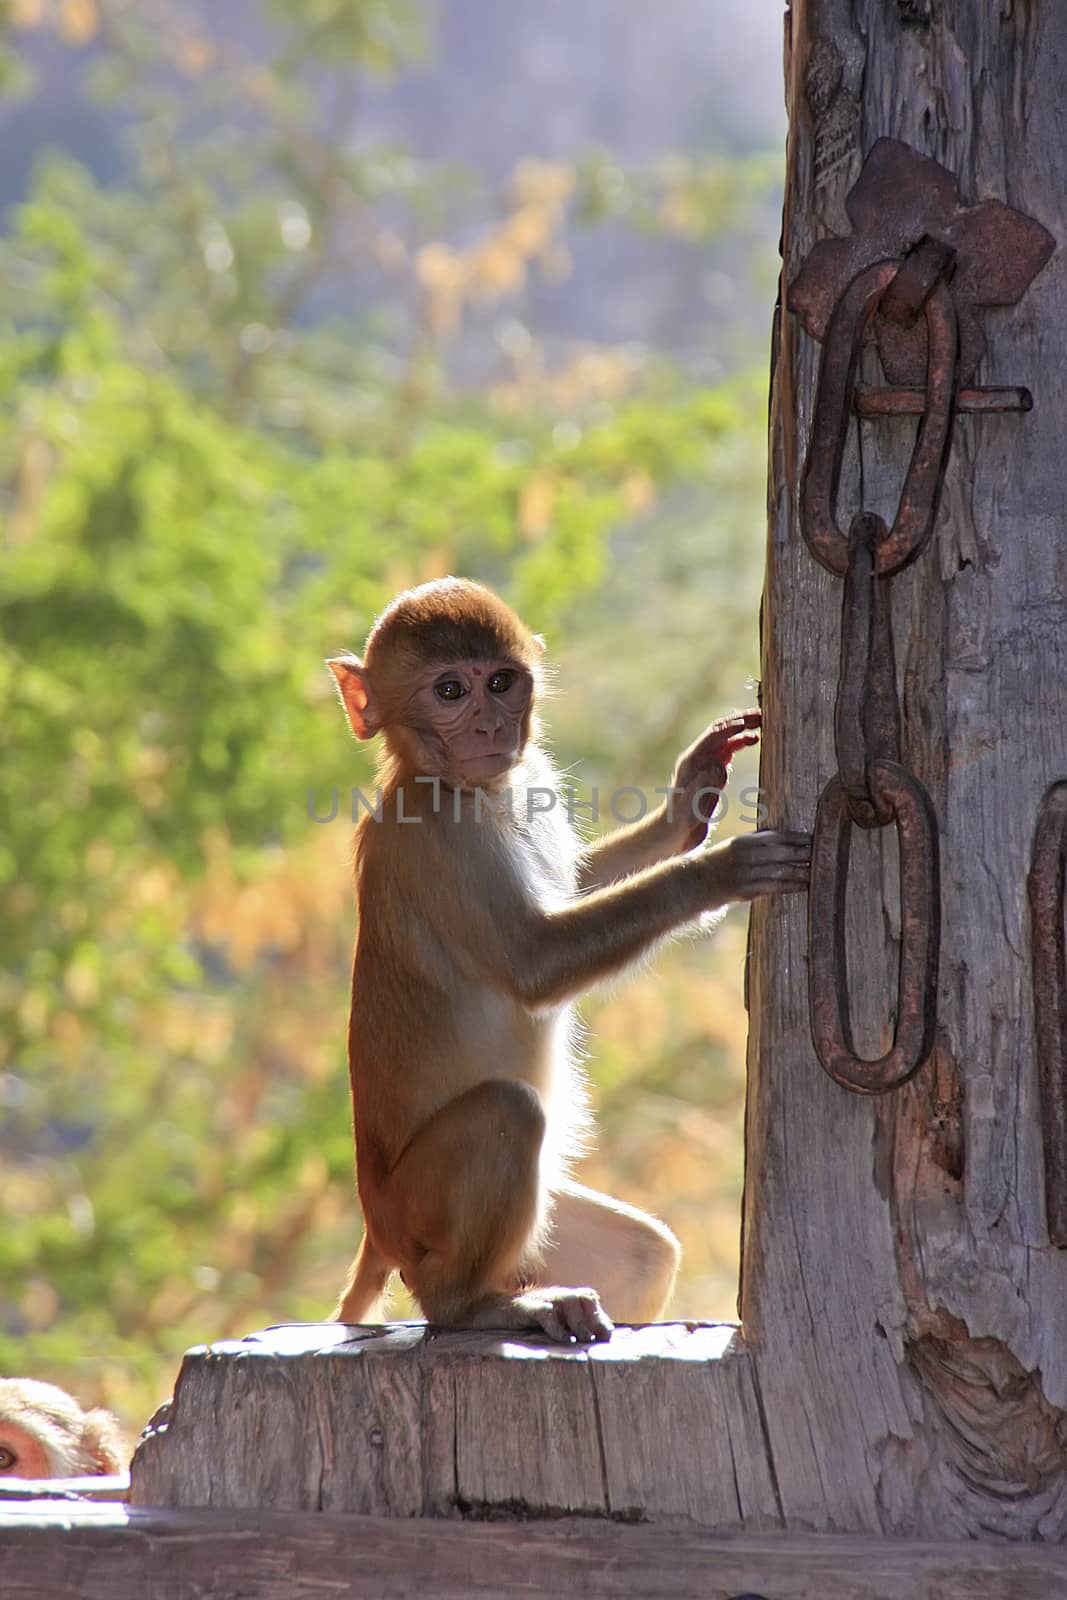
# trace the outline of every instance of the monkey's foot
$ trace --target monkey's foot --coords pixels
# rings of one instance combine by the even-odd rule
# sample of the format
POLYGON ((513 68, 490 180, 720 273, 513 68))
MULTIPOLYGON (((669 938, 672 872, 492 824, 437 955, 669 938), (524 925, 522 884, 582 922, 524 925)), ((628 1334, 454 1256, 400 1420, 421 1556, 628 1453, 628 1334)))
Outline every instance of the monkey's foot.
POLYGON ((574 1288, 548 1287, 529 1290, 515 1299, 515 1308, 529 1318, 529 1325, 540 1329, 551 1339, 560 1343, 588 1343, 610 1339, 614 1325, 601 1306, 597 1292, 589 1287, 574 1288))

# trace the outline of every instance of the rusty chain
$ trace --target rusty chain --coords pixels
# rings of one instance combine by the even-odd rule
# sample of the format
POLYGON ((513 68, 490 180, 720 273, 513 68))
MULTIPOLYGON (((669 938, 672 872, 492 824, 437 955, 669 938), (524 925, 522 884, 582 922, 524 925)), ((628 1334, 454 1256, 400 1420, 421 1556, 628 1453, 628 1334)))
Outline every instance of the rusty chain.
MULTIPOLYGON (((964 203, 955 174, 898 139, 875 140, 844 203, 851 231, 814 242, 789 286, 788 306, 823 350, 800 499, 802 535, 818 562, 844 580, 835 733, 836 772, 819 797, 814 831, 809 909, 809 1000, 812 1037, 821 1065, 840 1086, 862 1093, 880 1093, 905 1083, 929 1057, 935 1040, 940 924, 939 836, 930 796, 903 762, 891 623, 891 578, 921 555, 931 537, 957 413, 1029 412, 1033 398, 1024 386, 972 387, 986 343, 979 319, 988 309, 1016 304, 1055 251, 1055 239, 1037 220, 995 199, 964 203), (852 828, 879 829, 893 825, 899 838, 901 926, 893 1044, 878 1060, 865 1060, 854 1049, 849 1007, 846 906, 852 828), (844 533, 835 508, 851 415, 862 419, 906 415, 921 418, 893 524, 861 508, 844 533), (886 387, 857 384, 856 371, 865 339, 875 342, 886 387)), ((1067 779, 1049 787, 1039 810, 1029 880, 1036 1048, 1042 1112, 1047 1220, 1051 1243, 1067 1249, 1067 779)))
POLYGON ((1067 1247, 1067 943, 1064 918, 1067 871, 1067 780, 1052 784, 1042 799, 1035 831, 1031 865, 1027 883, 1030 909, 1034 1018, 1044 1153, 1046 1216, 1050 1242, 1060 1248, 1067 1247))
POLYGON ((881 1093, 905 1083, 926 1062, 934 1043, 940 926, 938 826, 928 792, 901 760, 900 720, 891 624, 891 578, 922 554, 933 530, 952 434, 957 383, 957 320, 945 278, 955 260, 953 248, 927 236, 903 257, 876 263, 857 274, 842 292, 827 327, 801 495, 801 530, 809 549, 824 567, 844 579, 839 683, 835 707, 835 746, 838 769, 820 795, 814 828, 809 909, 809 999, 812 1036, 821 1065, 838 1084, 857 1093, 881 1093), (836 518, 836 501, 846 437, 855 402, 856 370, 864 337, 877 314, 902 326, 924 316, 927 330, 927 376, 916 440, 891 528, 876 513, 859 510, 845 535, 836 518), (896 827, 900 848, 900 951, 893 1045, 877 1060, 866 1060, 855 1052, 850 1019, 845 918, 852 827, 896 827))

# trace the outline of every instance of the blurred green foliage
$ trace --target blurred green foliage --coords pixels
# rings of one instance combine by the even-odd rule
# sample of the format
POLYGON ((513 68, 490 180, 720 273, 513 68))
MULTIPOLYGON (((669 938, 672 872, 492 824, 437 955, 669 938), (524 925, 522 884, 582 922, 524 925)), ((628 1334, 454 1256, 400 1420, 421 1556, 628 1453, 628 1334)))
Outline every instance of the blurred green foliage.
MULTIPOLYGON (((701 389, 651 354, 583 347, 553 365, 518 321, 484 382, 464 381, 462 356, 484 338, 478 311, 506 307, 530 278, 565 271, 568 231, 622 215, 695 242, 733 226, 767 177, 759 163, 687 158, 628 175, 601 153, 581 168, 528 160, 471 231, 472 189, 391 149, 366 149, 350 136, 361 77, 398 71, 421 42, 418 10, 387 0, 291 0, 271 6, 262 55, 245 59, 176 8, 162 29, 117 0, 14 0, 6 7, 2 83, 14 84, 30 29, 56 29, 128 120, 129 173, 104 189, 70 156, 42 154, 30 197, 10 214, 0 246, 0 1066, 0 1369, 48 1377, 117 1408, 134 1431, 164 1393, 186 1345, 328 1310, 357 1236, 343 1044, 351 912, 343 824, 314 826, 307 797, 370 782, 366 757, 347 742, 320 662, 332 648, 358 645, 376 610, 402 585, 454 569, 493 583, 564 648, 553 722, 561 761, 587 755, 586 780, 663 781, 676 747, 727 701, 747 700, 760 562, 761 392, 747 377, 701 389), (461 194, 467 244, 449 242, 449 194, 461 194)), ((679 1310, 728 1315, 736 1244, 743 1023, 737 995, 743 923, 709 947, 677 950, 640 983, 592 1009, 604 1143, 588 1174, 671 1216, 689 1250, 679 1310)))

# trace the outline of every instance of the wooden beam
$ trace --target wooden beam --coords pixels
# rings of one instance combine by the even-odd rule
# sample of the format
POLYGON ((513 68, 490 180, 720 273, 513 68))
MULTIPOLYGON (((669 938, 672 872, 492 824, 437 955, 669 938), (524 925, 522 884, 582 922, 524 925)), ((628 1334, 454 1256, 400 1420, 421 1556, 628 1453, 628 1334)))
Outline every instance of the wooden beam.
POLYGON ((1067 1554, 1052 1546, 966 1543, 938 1544, 839 1536, 768 1534, 721 1538, 700 1532, 584 1520, 480 1523, 278 1513, 156 1510, 104 1504, 71 1506, 50 1501, 0 1506, 0 1592, 9 1600, 54 1600, 61 1594, 88 1600, 190 1600, 199 1596, 254 1595, 257 1600, 321 1600, 325 1593, 358 1600, 423 1595, 436 1599, 559 1600, 560 1595, 581 1594, 584 1600, 688 1600, 733 1600, 740 1595, 795 1600, 1067 1600, 1067 1554))

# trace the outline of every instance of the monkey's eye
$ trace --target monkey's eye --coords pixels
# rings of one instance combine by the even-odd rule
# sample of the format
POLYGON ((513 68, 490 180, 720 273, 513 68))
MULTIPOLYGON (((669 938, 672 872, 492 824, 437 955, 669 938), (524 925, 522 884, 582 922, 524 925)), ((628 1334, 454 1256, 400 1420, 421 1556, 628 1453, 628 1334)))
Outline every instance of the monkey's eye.
POLYGON ((18 1459, 15 1453, 10 1450, 6 1447, 0 1445, 0 1472, 5 1472, 17 1464, 18 1459))
POLYGON ((447 701, 454 701, 464 696, 467 692, 462 683, 456 679, 442 681, 435 685, 435 692, 438 697, 447 701))
POLYGON ((494 673, 490 678, 487 686, 490 692, 497 694, 506 693, 515 680, 515 672, 506 669, 494 673))

